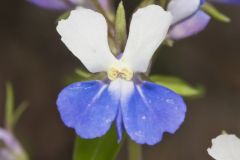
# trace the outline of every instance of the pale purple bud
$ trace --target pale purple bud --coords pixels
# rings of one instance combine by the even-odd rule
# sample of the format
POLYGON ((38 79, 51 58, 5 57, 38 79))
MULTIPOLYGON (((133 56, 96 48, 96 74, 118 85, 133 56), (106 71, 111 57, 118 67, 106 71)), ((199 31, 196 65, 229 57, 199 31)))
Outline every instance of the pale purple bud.
POLYGON ((20 157, 25 160, 27 159, 27 158, 24 151, 21 146, 17 139, 13 136, 13 134, 8 131, 4 129, 0 128, 0 159, 3 160, 16 160, 20 158, 20 157))
POLYGON ((189 37, 198 33, 205 29, 209 22, 211 18, 210 16, 203 12, 204 11, 199 10, 198 12, 188 19, 185 20, 173 26, 172 27, 170 30, 168 35, 169 37, 170 38, 174 40, 179 40, 184 38, 189 37))

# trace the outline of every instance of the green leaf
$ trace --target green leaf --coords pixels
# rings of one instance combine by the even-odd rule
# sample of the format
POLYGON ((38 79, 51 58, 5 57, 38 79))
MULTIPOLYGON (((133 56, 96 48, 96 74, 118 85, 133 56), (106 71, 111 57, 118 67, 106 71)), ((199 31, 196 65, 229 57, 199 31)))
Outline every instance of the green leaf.
POLYGON ((119 152, 121 146, 122 145, 117 143, 117 135, 116 135, 114 127, 112 127, 108 133, 104 136, 100 138, 92 139, 82 139, 78 137, 77 137, 75 141, 75 145, 73 157, 73 160, 115 160, 116 157, 118 152, 119 152))
POLYGON ((202 5, 202 10, 209 14, 211 16, 215 19, 222 22, 227 23, 228 23, 232 20, 230 18, 219 11, 213 6, 212 5, 208 3, 204 3, 204 5, 202 5))
POLYGON ((65 12, 58 17, 57 21, 64 20, 62 19, 67 19, 70 15, 70 11, 67 11, 65 12))
POLYGON ((12 85, 10 82, 7 82, 6 85, 6 97, 5 112, 5 120, 6 126, 8 129, 12 129, 14 126, 13 127, 14 117, 14 93, 12 85))
POLYGON ((125 10, 123 4, 123 2, 121 1, 118 6, 116 14, 115 24, 116 36, 116 41, 119 48, 120 49, 122 50, 124 47, 126 43, 127 38, 126 27, 126 21, 125 10))
POLYGON ((75 72, 77 75, 83 79, 87 79, 92 76, 91 75, 91 74, 87 72, 80 69, 76 69, 75 72))
POLYGON ((182 96, 187 97, 191 97, 202 96, 204 92, 204 90, 202 86, 200 86, 194 87, 189 84, 185 81, 179 78, 171 76, 157 75, 152 75, 151 77, 150 75, 150 80, 151 80, 156 83, 164 86, 174 91, 182 96))
POLYGON ((74 73, 71 74, 64 79, 64 84, 67 85, 71 84, 72 83, 84 81, 99 80, 104 79, 106 76, 106 74, 102 72, 100 73, 93 74, 85 71, 79 68, 80 69, 76 69, 74 73))
POLYGON ((169 47, 173 47, 174 45, 174 40, 170 39, 168 39, 168 38, 164 40, 163 44, 169 47))
POLYGON ((72 83, 83 81, 89 80, 90 79, 92 75, 91 74, 87 72, 82 70, 83 69, 76 69, 74 73, 71 74, 64 79, 64 84, 67 85, 71 84, 72 83))

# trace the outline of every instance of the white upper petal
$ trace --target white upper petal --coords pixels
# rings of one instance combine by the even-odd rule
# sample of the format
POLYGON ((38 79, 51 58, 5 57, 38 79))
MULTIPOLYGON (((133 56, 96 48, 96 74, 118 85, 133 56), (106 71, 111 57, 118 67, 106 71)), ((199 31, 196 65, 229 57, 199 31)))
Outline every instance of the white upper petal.
POLYGON ((240 160, 240 139, 234 135, 230 135, 225 134, 221 135, 212 140, 212 147, 207 150, 209 154, 210 155, 216 160, 240 160))
POLYGON ((107 33, 108 35, 107 28, 107 24, 105 18, 100 14, 94 11, 87 9, 82 8, 78 8, 72 11, 70 15, 66 20, 62 20, 58 23, 57 30, 62 37, 62 40, 69 49, 85 66, 89 71, 93 73, 97 72, 106 71, 110 66, 110 65, 116 61, 116 58, 112 54, 109 48, 108 44, 107 33))
POLYGON ((170 11, 173 16, 172 24, 174 24, 190 16, 196 12, 199 8, 201 1, 202 0, 171 0, 168 5, 167 10, 170 11))
POLYGON ((134 72, 146 72, 152 56, 164 39, 166 35, 172 20, 172 15, 168 12, 163 10, 160 6, 155 5, 151 5, 144 8, 140 9, 133 15, 130 27, 130 30, 128 39, 124 53, 122 58, 129 66, 134 72))

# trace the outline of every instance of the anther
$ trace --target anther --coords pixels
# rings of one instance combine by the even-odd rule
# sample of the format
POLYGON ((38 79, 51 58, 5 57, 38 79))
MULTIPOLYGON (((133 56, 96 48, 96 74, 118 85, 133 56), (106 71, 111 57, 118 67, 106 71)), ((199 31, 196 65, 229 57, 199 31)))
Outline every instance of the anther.
POLYGON ((133 77, 133 73, 132 71, 128 66, 124 65, 114 65, 108 70, 107 75, 108 73, 108 78, 111 80, 116 80, 117 78, 121 78, 125 80, 129 80, 128 81, 132 79, 133 77))

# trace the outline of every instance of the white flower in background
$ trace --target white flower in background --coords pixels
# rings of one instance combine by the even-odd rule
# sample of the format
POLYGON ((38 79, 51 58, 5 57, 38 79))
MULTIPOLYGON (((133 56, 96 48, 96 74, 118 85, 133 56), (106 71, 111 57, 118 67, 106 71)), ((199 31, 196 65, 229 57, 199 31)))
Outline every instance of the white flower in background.
POLYGON ((223 134, 213 139, 212 140, 212 147, 207 149, 209 155, 215 159, 216 160, 240 160, 240 140, 236 135, 230 134, 223 134))

